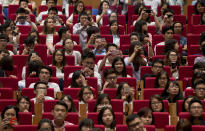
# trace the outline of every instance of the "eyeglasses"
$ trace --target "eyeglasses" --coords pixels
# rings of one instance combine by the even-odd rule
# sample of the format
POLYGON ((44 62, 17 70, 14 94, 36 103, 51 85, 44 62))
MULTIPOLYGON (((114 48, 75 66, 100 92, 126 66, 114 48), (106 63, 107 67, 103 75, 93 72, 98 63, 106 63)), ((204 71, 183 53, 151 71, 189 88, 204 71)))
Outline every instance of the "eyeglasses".
POLYGON ((191 106, 191 109, 201 109, 203 107, 201 106, 191 106))
POLYGON ((29 105, 29 102, 20 102, 20 104, 25 104, 29 105))
POLYGON ((83 93, 83 95, 92 95, 94 93, 90 92, 87 92, 83 93))
POLYGON ((163 104, 161 102, 151 102, 152 105, 156 105, 163 104))
POLYGON ((42 87, 38 87, 35 89, 41 89, 46 90, 48 88, 42 87))
POLYGON ((112 76, 114 77, 107 77, 107 80, 114 80, 118 77, 116 76, 112 76))
POLYGON ((155 65, 152 67, 157 68, 162 68, 162 66, 155 66, 155 65))
POLYGON ((51 73, 47 72, 40 71, 40 74, 44 74, 49 75, 51 73))
POLYGON ((200 90, 205 91, 205 88, 196 88, 196 90, 200 90))
POLYGON ((172 56, 176 57, 178 55, 174 54, 170 54, 170 56, 172 56))

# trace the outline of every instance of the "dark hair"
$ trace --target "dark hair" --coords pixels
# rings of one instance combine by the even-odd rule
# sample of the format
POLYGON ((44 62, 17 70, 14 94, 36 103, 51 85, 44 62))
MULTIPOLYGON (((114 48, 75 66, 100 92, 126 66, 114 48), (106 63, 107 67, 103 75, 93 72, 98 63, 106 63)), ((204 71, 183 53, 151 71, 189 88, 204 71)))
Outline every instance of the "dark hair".
POLYGON ((98 124, 100 124, 104 125, 104 123, 102 119, 103 115, 106 110, 108 110, 112 113, 113 119, 113 120, 110 126, 111 129, 115 129, 116 124, 115 119, 115 115, 113 110, 112 109, 112 108, 107 107, 103 107, 100 111, 98 115, 98 124))
POLYGON ((106 78, 107 80, 108 75, 112 74, 116 74, 115 70, 112 68, 111 69, 105 70, 104 74, 104 78, 106 78))
POLYGON ((52 7, 48 9, 48 13, 50 13, 50 11, 53 11, 57 13, 58 15, 58 9, 56 7, 52 7))
MULTIPOLYGON (((49 18, 49 17, 45 19, 42 33, 45 34, 49 33, 48 32, 48 29, 47 24, 49 19, 53 20, 53 18, 49 18)), ((54 27, 52 30, 52 33, 55 33, 56 31, 54 27)))
POLYGON ((197 9, 197 5, 200 4, 203 6, 205 6, 205 2, 201 0, 197 0, 197 2, 194 7, 195 14, 199 15, 200 13, 197 9))
MULTIPOLYGON (((150 23, 150 13, 148 13, 148 16, 146 20, 143 21, 150 23)), ((139 11, 139 16, 143 10, 148 10, 148 8, 146 6, 139 11)))
POLYGON ((143 33, 142 27, 145 25, 147 25, 146 21, 142 20, 140 20, 136 22, 134 28, 134 32, 140 33, 139 34, 139 35, 143 34, 147 34, 147 33, 145 30, 143 33))
POLYGON ((199 41, 199 42, 200 47, 203 41, 204 43, 205 39, 205 31, 201 33, 199 41))
POLYGON ((114 23, 117 23, 117 28, 118 26, 117 30, 117 34, 119 37, 119 25, 117 20, 114 20, 110 21, 109 28, 110 26, 110 34, 112 34, 111 27, 114 23))
POLYGON ((165 34, 168 30, 172 30, 174 33, 173 28, 172 26, 165 26, 162 30, 162 34, 165 34))
POLYGON ((83 93, 85 89, 89 89, 92 93, 93 95, 93 92, 90 86, 83 86, 79 92, 78 94, 78 98, 80 101, 84 101, 83 98, 83 93))
POLYGON ((27 0, 20 0, 19 3, 20 6, 21 2, 24 2, 29 3, 29 1, 27 0))
POLYGON ((8 41, 8 37, 4 34, 1 34, 0 37, 0 39, 4 39, 4 40, 8 41))
POLYGON ((64 71, 64 66, 66 65, 66 61, 65 54, 64 50, 60 49, 58 49, 54 51, 52 58, 52 65, 56 66, 57 62, 55 59, 56 54, 59 50, 60 51, 63 57, 63 59, 61 63, 60 63, 63 68, 61 70, 62 74, 64 71))
POLYGON ((139 110, 137 114, 139 117, 148 116, 148 113, 151 113, 152 117, 152 121, 151 125, 155 124, 154 123, 154 118, 152 112, 153 111, 149 108, 147 107, 143 107, 145 108, 142 108, 139 110))
POLYGON ((198 81, 194 84, 193 89, 196 89, 196 85, 197 86, 201 84, 205 85, 205 81, 204 80, 200 80, 198 81))
POLYGON ((34 90, 36 90, 36 89, 39 84, 43 84, 46 85, 47 89, 48 87, 47 83, 42 81, 39 81, 35 83, 34 86, 34 90))
POLYGON ((31 109, 31 104, 30 99, 26 96, 20 96, 17 101, 16 106, 18 107, 20 103, 21 100, 24 99, 29 103, 29 110, 28 111, 32 110, 31 109))
POLYGON ((19 122, 19 118, 18 114, 19 110, 16 106, 10 105, 9 105, 5 107, 1 113, 1 117, 2 121, 5 117, 4 116, 6 111, 10 109, 14 109, 16 113, 17 122, 18 120, 19 122))
POLYGON ((97 106, 100 105, 103 99, 106 98, 109 100, 109 101, 111 105, 111 100, 108 94, 100 94, 97 99, 96 102, 95 109, 94 107, 94 112, 97 112, 97 106))
POLYGON ((104 38, 99 35, 97 35, 94 39, 93 43, 95 44, 95 43, 97 39, 101 39, 104 38))
POLYGON ((33 36, 29 36, 24 40, 24 44, 27 46, 34 46, 35 44, 35 37, 33 36))
POLYGON ((39 45, 40 41, 40 36, 38 31, 32 29, 29 33, 28 36, 31 36, 32 33, 36 33, 37 37, 37 42, 39 45))
POLYGON ((186 100, 189 100, 187 99, 191 98, 195 99, 195 96, 192 96, 190 95, 186 97, 183 102, 182 107, 182 112, 186 112, 185 106, 186 100))
POLYGON ((19 8, 16 10, 16 14, 22 13, 26 14, 26 10, 23 8, 19 8))
POLYGON ((193 70, 197 69, 202 68, 205 70, 205 63, 201 62, 198 62, 193 65, 193 70))
MULTIPOLYGON (((41 58, 41 57, 38 53, 33 51, 33 52, 30 53, 27 59, 27 63, 26 61, 27 65, 29 63, 31 58, 33 54, 35 54, 41 58)), ((42 62, 43 62, 43 61, 42 60, 42 62)))
POLYGON ((82 127, 85 126, 85 127, 94 128, 94 124, 92 120, 87 118, 86 118, 82 120, 81 120, 79 124, 78 131, 82 131, 82 127))
MULTIPOLYGON (((199 79, 204 80, 205 82, 205 74, 201 72, 197 72, 199 73, 194 73, 191 81, 192 85, 192 87, 194 87, 194 83, 195 84, 197 79, 199 79)), ((198 80, 198 81, 199 81, 200 80, 198 80)))
POLYGON ((161 95, 162 95, 163 98, 168 100, 170 103, 174 103, 178 100, 182 100, 183 99, 183 95, 180 89, 180 87, 177 81, 169 81, 168 84, 169 86, 165 87, 165 88, 161 95), (172 82, 173 84, 173 85, 177 86, 179 88, 179 92, 178 93, 173 99, 173 100, 170 99, 169 94, 167 91, 169 87, 172 82))
POLYGON ((169 52, 171 50, 175 50, 175 44, 179 42, 175 39, 170 39, 166 41, 165 40, 165 45, 163 54, 165 54, 169 52))
POLYGON ((144 6, 145 7, 144 3, 137 3, 135 7, 134 14, 136 15, 140 15, 139 11, 140 13, 140 10, 139 10, 141 6, 144 6))
POLYGON ((176 66, 179 66, 180 64, 180 58, 177 56, 179 56, 177 51, 173 50, 169 50, 171 51, 168 51, 164 59, 164 64, 168 66, 171 66, 171 62, 169 58, 169 56, 172 52, 176 53, 177 57, 176 66))
POLYGON ((176 127, 176 131, 192 131, 192 126, 190 121, 186 119, 182 118, 184 119, 180 119, 177 124, 176 127))
POLYGON ((80 20, 81 16, 85 16, 89 17, 87 13, 85 12, 81 12, 78 17, 78 22, 80 22, 80 20))
POLYGON ((129 123, 137 118, 141 119, 140 118, 137 114, 130 114, 132 115, 128 115, 126 119, 126 122, 129 128, 129 123))
MULTIPOLYGON (((165 2, 162 2, 160 6, 160 10, 165 4, 167 7, 167 8, 171 8, 170 7, 169 3, 165 2)), ((163 14, 163 12, 160 13, 163 14)))
POLYGON ((46 118, 44 119, 42 119, 39 121, 37 129, 40 130, 42 125, 45 123, 48 123, 50 125, 51 129, 51 131, 54 131, 54 126, 51 120, 46 118))
MULTIPOLYGON (((189 104, 189 111, 190 113, 191 105, 194 103, 199 103, 202 107, 203 110, 203 104, 201 100, 196 99, 192 99, 189 104)), ((191 115, 190 120, 190 121, 192 124, 193 126, 194 124, 194 117, 190 114, 191 115)), ((203 121, 203 117, 201 116, 200 115, 199 120, 203 121)))
MULTIPOLYGON (((57 4, 57 0, 53 0, 55 4, 57 4)), ((46 2, 47 4, 49 0, 46 0, 46 2)))
POLYGON ((123 64, 123 69, 121 73, 120 74, 124 77, 128 77, 127 76, 126 66, 123 58, 121 57, 115 57, 112 63, 112 67, 117 75, 118 74, 120 73, 118 72, 117 73, 115 66, 116 62, 121 61, 123 64))
POLYGON ((53 108, 53 111, 57 105, 59 105, 63 106, 66 110, 66 112, 68 112, 68 108, 67 104, 63 101, 59 100, 61 101, 56 102, 53 108))
POLYGON ((100 31, 98 27, 94 26, 90 26, 89 28, 88 26, 87 32, 88 38, 90 38, 92 34, 99 33, 100 31))
MULTIPOLYGON (((65 43, 68 39, 72 41, 73 45, 74 44, 73 40, 71 38, 67 38, 63 40, 63 48, 65 45, 65 43)), ((65 50, 65 49, 64 48, 64 50, 65 50)))
POLYGON ((9 56, 9 51, 6 49, 1 49, 0 51, 0 55, 2 52, 8 54, 9 56))
POLYGON ((167 12, 168 12, 172 13, 174 16, 175 13, 172 9, 168 8, 166 8, 163 13, 164 16, 167 12))
POLYGON ((140 37, 139 33, 135 32, 131 32, 130 34, 130 38, 133 36, 137 36, 140 41, 140 37))
POLYGON ((87 58, 92 58, 94 61, 96 57, 95 56, 93 52, 85 52, 87 53, 82 53, 81 60, 82 58, 82 61, 86 59, 87 58))
MULTIPOLYGON (((85 8, 84 3, 83 1, 77 1, 76 5, 75 3, 73 14, 78 14, 84 12, 85 12, 85 8), (83 4, 83 8, 82 12, 78 12, 77 10, 77 6, 81 3, 83 4)), ((86 12, 86 14, 87 14, 87 13, 86 12)), ((79 17, 80 19, 80 16, 79 17)))
POLYGON ((151 105, 152 99, 156 99, 161 102, 162 106, 162 108, 160 112, 165 112, 166 111, 164 107, 164 104, 163 99, 160 95, 156 94, 155 94, 151 96, 149 102, 149 107, 154 113, 154 110, 153 110, 151 105))
POLYGON ((159 80, 162 75, 166 75, 167 79, 167 83, 166 88, 168 85, 168 83, 170 80, 168 73, 165 71, 163 70, 157 74, 156 77, 155 82, 155 86, 153 87, 158 88, 160 88, 159 80))
POLYGON ((108 3, 106 4, 110 5, 108 1, 104 0, 105 1, 101 1, 98 11, 98 15, 101 15, 103 10, 102 8, 104 3, 108 3))
MULTIPOLYGON (((68 2, 69 4, 73 4, 73 0, 68 0, 68 2)), ((75 1, 78 2, 78 0, 75 1)))
POLYGON ((51 77, 53 72, 51 67, 47 66, 41 66, 40 71, 39 69, 39 74, 41 70, 44 69, 48 70, 50 74, 51 77))
POLYGON ((117 99, 121 99, 122 95, 121 92, 123 89, 124 84, 129 84, 126 82, 121 82, 118 87, 117 90, 115 99, 116 98, 117 99))
POLYGON ((164 65, 164 64, 163 60, 159 59, 155 59, 152 63, 152 67, 157 63, 162 64, 163 67, 164 65))
POLYGON ((69 95, 63 95, 60 100, 63 101, 64 98, 67 98, 71 103, 71 108, 67 110, 69 111, 67 112, 77 112, 77 110, 74 104, 72 97, 69 95))
POLYGON ((63 26, 59 28, 58 33, 60 40, 62 38, 62 34, 67 32, 69 29, 68 27, 63 26))
POLYGON ((80 76, 81 75, 83 75, 85 77, 84 73, 80 70, 76 70, 73 74, 72 76, 71 87, 74 88, 79 88, 80 85, 77 84, 76 81, 80 76))
POLYGON ((0 69, 6 71, 12 71, 13 69, 13 63, 14 65, 13 58, 12 57, 8 55, 9 56, 3 56, 1 60, 0 61, 0 69))
POLYGON ((205 21, 203 19, 203 15, 204 17, 205 13, 204 11, 201 15, 200 21, 200 25, 205 25, 205 21))
POLYGON ((114 44, 114 43, 110 43, 106 45, 106 52, 108 52, 109 47, 113 46, 117 48, 115 49, 118 49, 117 45, 114 44))

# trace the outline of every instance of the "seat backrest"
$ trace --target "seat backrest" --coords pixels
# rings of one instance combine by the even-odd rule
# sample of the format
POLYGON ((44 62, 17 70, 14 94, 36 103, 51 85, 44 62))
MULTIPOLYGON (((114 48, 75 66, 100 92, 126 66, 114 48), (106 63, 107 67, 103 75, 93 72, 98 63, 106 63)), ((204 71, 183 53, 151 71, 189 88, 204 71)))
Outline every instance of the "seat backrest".
POLYGON ((191 66, 179 66, 179 80, 182 80, 187 77, 192 77, 193 73, 193 67, 191 66))
POLYGON ((31 31, 32 27, 30 26, 18 25, 17 27, 19 28, 19 32, 22 34, 26 34, 31 31))
MULTIPOLYGON (((69 65, 74 66, 75 64, 75 57, 72 55, 66 55, 65 58, 66 64, 69 65)), ((52 58, 53 56, 52 55, 48 55, 47 58, 47 65, 53 64, 52 63, 52 58)))
POLYGON ((24 131, 22 130, 28 131, 26 130, 31 131, 37 131, 37 125, 17 125, 13 126, 14 128, 13 127, 14 130, 15 131, 24 131))
POLYGON ((193 66, 194 64, 195 58, 202 56, 203 55, 188 55, 188 64, 189 66, 193 66))
POLYGON ((193 125, 192 127, 192 131, 204 131, 205 129, 205 127, 202 125, 193 125))
POLYGON ((2 112, 5 107, 9 105, 14 105, 15 107, 16 103, 16 100, 2 99, 0 99, 0 104, 1 102, 0 107, 0 112, 2 112))
POLYGON ((192 25, 191 30, 190 34, 191 33, 196 34, 202 34, 200 33, 204 32, 205 28, 205 25, 192 25))
POLYGON ((64 69, 64 79, 66 80, 68 76, 69 78, 69 74, 72 73, 77 70, 81 70, 82 68, 82 66, 65 66, 64 69))
MULTIPOLYGON (((39 13, 45 11, 49 10, 48 9, 48 6, 46 5, 40 5, 39 8, 39 13)), ((59 10, 57 11, 61 11, 62 13, 62 6, 58 5, 54 6, 59 10)))
POLYGON ((12 88, 0 88, 0 99, 13 99, 13 92, 12 88))
MULTIPOLYGON (((153 67, 149 66, 141 66, 140 68, 141 72, 140 76, 141 78, 146 74, 152 74, 152 70, 150 69, 153 67)), ((171 75, 170 67, 169 66, 165 66, 164 65, 163 70, 167 72, 170 77, 171 75)))
POLYGON ((64 88, 63 91, 63 95, 70 95, 73 99, 77 100, 78 98, 78 94, 80 90, 80 88, 64 88))
MULTIPOLYGON (((102 34, 106 34, 106 35, 110 34, 110 27, 106 25, 104 26, 100 26, 100 33, 102 34)), ((118 27, 118 31, 120 35, 124 35, 125 33, 125 27, 120 25, 118 27)))
POLYGON ((150 99, 151 96, 155 94, 157 94, 161 95, 164 89, 160 88, 146 88, 148 89, 144 89, 144 100, 150 99))
POLYGON ((18 114, 19 116, 20 124, 23 125, 32 125, 32 113, 30 112, 19 112, 18 114))
POLYGON ((200 24, 201 15, 197 15, 193 14, 192 17, 192 23, 193 25, 197 25, 200 24))
POLYGON ((166 125, 169 125, 169 113, 167 112, 153 112, 154 120, 156 128, 165 128, 166 125))
POLYGON ((200 45, 191 45, 187 47, 189 48, 187 50, 188 56, 191 55, 197 55, 201 54, 200 45))
POLYGON ((111 99, 115 99, 117 90, 116 88, 105 88, 104 90, 104 94, 108 94, 110 98, 111 99))
POLYGON ((11 88, 16 91, 17 89, 18 91, 18 78, 2 77, 0 77, 0 81, 1 83, 3 88, 11 88))
MULTIPOLYGON (((37 97, 36 96, 36 94, 34 94, 34 88, 22 88, 22 95, 25 96, 26 96, 30 99, 37 97)), ((54 89, 52 88, 48 88, 47 91, 47 96, 54 97, 54 89)))
POLYGON ((166 125, 165 127, 165 131, 176 131, 176 126, 174 125, 166 125))

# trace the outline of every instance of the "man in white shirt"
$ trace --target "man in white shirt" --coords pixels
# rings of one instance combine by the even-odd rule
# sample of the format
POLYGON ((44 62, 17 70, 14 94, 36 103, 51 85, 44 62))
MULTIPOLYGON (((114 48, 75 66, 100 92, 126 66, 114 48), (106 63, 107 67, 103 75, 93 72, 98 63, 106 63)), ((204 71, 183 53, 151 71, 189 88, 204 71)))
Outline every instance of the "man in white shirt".
POLYGON ((34 103, 43 103, 45 99, 46 100, 54 100, 54 98, 49 96, 45 96, 47 95, 47 87, 48 89, 47 83, 40 81, 39 81, 35 83, 34 86, 34 94, 36 94, 36 96, 37 97, 30 99, 34 101, 34 103))
POLYGON ((162 31, 164 39, 164 41, 159 43, 155 45, 154 50, 156 56, 156 46, 159 45, 165 45, 165 41, 166 41, 173 38, 173 34, 174 32, 172 27, 168 26, 164 27, 162 31))
MULTIPOLYGON (((38 18, 37 16, 36 20, 39 24, 42 20, 42 16, 48 14, 48 11, 51 7, 55 7, 57 4, 57 0, 46 0, 46 4, 48 7, 48 9, 47 11, 39 12, 38 18)), ((58 14, 59 15, 61 15, 63 13, 59 11, 58 14)))
MULTIPOLYGON (((58 84, 53 82, 49 82, 50 79, 52 75, 52 69, 50 67, 46 66, 42 66, 40 69, 39 74, 40 81, 44 81, 43 82, 47 83, 48 88, 54 88, 55 95, 56 97, 56 93, 59 92, 60 92, 60 88, 58 84)), ((35 83, 31 83, 29 87, 30 88, 34 88, 35 83)))

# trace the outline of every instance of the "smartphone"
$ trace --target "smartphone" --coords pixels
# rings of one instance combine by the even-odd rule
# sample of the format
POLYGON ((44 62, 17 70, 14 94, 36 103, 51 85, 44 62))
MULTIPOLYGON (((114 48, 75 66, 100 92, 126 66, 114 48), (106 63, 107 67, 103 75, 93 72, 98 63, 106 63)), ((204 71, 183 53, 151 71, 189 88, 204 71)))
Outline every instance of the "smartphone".
POLYGON ((175 69, 177 65, 175 64, 177 63, 172 63, 171 65, 172 69, 175 69))
POLYGON ((147 13, 151 13, 151 10, 147 9, 146 12, 147 13))
POLYGON ((10 125, 16 125, 17 123, 17 119, 18 118, 14 117, 10 119, 9 122, 10 125))
POLYGON ((24 19, 25 21, 26 17, 27 16, 19 16, 18 19, 21 20, 19 19, 24 19))

